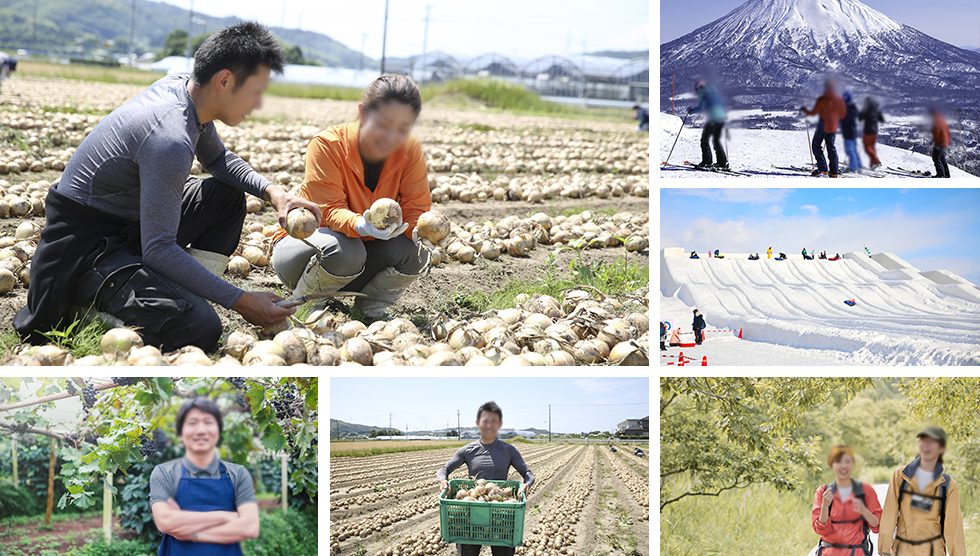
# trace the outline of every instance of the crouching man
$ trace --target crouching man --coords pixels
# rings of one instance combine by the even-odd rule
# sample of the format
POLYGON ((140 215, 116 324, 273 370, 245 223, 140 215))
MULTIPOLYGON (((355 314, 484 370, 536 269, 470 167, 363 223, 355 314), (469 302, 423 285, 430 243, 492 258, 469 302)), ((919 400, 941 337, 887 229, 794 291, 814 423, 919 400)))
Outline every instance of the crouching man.
POLYGON ((318 205, 287 193, 258 174, 238 156, 228 151, 216 133, 214 120, 236 127, 260 106, 272 71, 281 73, 285 60, 277 40, 265 26, 245 21, 214 33, 196 52, 192 76, 173 75, 161 79, 103 119, 83 141, 67 165, 60 182, 52 186, 46 199, 47 219, 31 268, 28 303, 13 320, 16 331, 29 342, 45 341, 41 334, 67 322, 70 306, 105 312, 138 330, 146 343, 168 351, 190 344, 213 351, 223 330, 220 320, 206 299, 235 311, 252 324, 263 326, 283 321, 295 310, 276 307, 277 295, 264 292, 245 292, 219 277, 238 245, 245 217, 245 192, 269 200, 278 212, 281 224, 290 208, 304 207, 320 218, 318 205), (188 178, 195 155, 211 178, 188 178))

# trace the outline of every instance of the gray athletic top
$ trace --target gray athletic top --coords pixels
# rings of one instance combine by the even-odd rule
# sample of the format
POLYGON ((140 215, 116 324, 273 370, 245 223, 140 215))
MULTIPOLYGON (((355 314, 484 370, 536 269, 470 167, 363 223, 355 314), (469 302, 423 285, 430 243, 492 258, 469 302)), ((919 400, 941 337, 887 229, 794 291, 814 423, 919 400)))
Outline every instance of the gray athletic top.
POLYGON ((183 189, 196 154, 204 169, 223 183, 260 197, 270 183, 236 155, 226 150, 212 122, 201 124, 187 88, 189 76, 173 75, 161 79, 104 118, 82 142, 68 163, 57 188, 63 194, 85 205, 128 220, 140 222, 143 261, 147 266, 201 296, 230 309, 244 292, 209 272, 175 242, 180 219, 183 189))
POLYGON ((243 466, 227 462, 221 462, 216 454, 210 465, 204 469, 199 468, 189 461, 186 456, 166 462, 155 467, 151 474, 150 481, 150 506, 157 502, 166 502, 170 498, 175 498, 179 481, 181 477, 181 466, 187 467, 187 478, 194 478, 221 479, 219 463, 223 463, 235 489, 235 508, 247 503, 258 503, 252 478, 248 470, 243 466))
POLYGON ((512 445, 498 439, 487 445, 478 440, 460 448, 454 455, 436 474, 439 481, 448 479, 449 474, 465 462, 469 477, 501 481, 506 480, 511 465, 523 477, 526 484, 533 484, 535 478, 524 461, 518 450, 512 445))

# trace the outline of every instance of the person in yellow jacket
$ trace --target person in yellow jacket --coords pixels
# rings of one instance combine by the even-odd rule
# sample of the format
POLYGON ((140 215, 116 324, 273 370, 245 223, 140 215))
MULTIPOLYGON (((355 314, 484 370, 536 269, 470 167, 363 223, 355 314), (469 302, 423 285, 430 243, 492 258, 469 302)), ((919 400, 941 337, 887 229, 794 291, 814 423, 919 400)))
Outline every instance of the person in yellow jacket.
POLYGON ((771 259, 772 251, 771 247, 769 247, 767 251, 767 259, 771 259))
POLYGON ((963 524, 957 483, 943 469, 943 455, 946 449, 947 432, 937 426, 930 426, 918 434, 919 444, 919 456, 905 467, 896 470, 890 480, 879 528, 879 555, 886 556, 966 556, 963 524))

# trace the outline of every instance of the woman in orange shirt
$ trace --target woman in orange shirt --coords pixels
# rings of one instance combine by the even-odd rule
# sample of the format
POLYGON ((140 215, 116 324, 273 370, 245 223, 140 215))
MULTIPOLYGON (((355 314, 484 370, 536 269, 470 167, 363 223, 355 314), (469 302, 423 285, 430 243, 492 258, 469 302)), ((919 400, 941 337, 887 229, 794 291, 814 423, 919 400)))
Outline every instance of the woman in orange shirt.
POLYGON ((871 484, 864 484, 852 479, 851 474, 855 461, 855 452, 849 447, 842 444, 831 449, 827 464, 834 470, 835 480, 831 483, 817 488, 812 511, 812 527, 820 537, 817 556, 862 556, 873 553, 871 546, 866 553, 864 549, 865 542, 870 543, 870 539, 866 539, 866 531, 877 533, 882 510, 874 489, 871 484))
POLYGON ((388 74, 378 78, 365 89, 357 121, 329 128, 312 139, 306 152, 306 172, 299 196, 319 204, 322 215, 320 229, 306 240, 322 252, 320 263, 315 249, 281 231, 277 234, 271 262, 280 280, 300 295, 316 292, 352 291, 367 294, 356 299, 354 308, 371 318, 383 318, 386 308, 393 304, 428 266, 429 252, 418 247, 413 235, 418 217, 431 207, 426 164, 419 141, 410 135, 422 106, 418 88, 412 80, 402 75, 388 74), (374 227, 364 217, 373 202, 381 198, 395 199, 402 208, 403 222, 382 230, 374 227))

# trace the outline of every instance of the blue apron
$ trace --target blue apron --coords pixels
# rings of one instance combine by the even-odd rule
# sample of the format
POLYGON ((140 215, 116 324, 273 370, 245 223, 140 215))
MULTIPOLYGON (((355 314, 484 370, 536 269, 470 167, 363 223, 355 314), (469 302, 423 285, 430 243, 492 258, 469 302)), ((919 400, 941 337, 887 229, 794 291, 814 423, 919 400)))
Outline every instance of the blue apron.
MULTIPOLYGON (((181 477, 178 484, 175 500, 181 510, 202 512, 217 511, 236 511, 235 500, 235 488, 223 464, 219 464, 221 479, 201 478, 188 478, 186 467, 182 466, 181 477)), ((169 535, 164 535, 157 556, 243 556, 240 543, 224 544, 202 543, 178 540, 169 535)))

